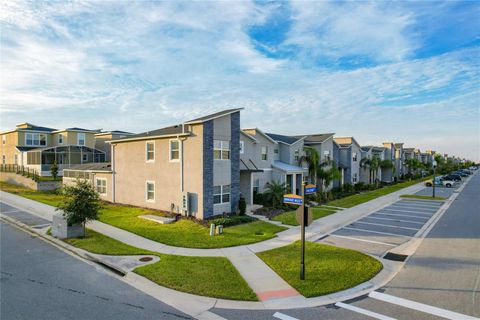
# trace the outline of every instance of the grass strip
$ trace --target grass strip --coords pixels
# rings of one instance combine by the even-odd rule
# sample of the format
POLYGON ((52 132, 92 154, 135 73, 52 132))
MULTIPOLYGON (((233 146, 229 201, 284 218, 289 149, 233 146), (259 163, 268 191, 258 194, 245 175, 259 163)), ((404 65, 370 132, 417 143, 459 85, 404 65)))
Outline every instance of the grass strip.
POLYGON ((301 247, 300 240, 289 245, 256 254, 287 282, 299 292, 306 297, 314 297, 328 294, 351 288, 372 278, 383 268, 382 264, 377 260, 367 255, 357 251, 335 247, 323 244, 310 242, 306 242, 305 267, 305 280, 299 280, 300 266, 300 253, 301 247))

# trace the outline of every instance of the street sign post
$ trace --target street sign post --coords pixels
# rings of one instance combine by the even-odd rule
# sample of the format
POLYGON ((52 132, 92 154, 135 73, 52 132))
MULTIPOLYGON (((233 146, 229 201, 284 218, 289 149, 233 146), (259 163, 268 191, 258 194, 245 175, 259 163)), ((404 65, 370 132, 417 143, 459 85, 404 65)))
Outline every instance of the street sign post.
POLYGON ((432 161, 433 171, 432 188, 432 197, 435 198, 435 172, 437 164, 436 160, 434 160, 432 161))

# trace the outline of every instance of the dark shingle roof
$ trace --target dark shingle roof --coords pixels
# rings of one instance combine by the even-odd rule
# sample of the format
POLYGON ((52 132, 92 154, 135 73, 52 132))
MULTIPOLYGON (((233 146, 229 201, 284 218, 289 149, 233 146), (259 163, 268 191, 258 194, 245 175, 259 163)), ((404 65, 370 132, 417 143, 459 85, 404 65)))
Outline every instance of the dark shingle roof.
POLYGON ((236 108, 232 109, 228 109, 211 114, 198 118, 184 122, 186 123, 184 124, 199 123, 206 121, 225 115, 242 110, 244 109, 242 108, 236 108))
POLYGON ((84 164, 74 165, 69 168, 65 169, 68 170, 75 170, 94 171, 104 171, 108 172, 111 171, 111 163, 104 162, 102 163, 88 163, 84 164))
POLYGON ((304 136, 300 137, 288 136, 276 134, 268 133, 265 134, 270 137, 273 140, 277 142, 282 142, 290 145, 300 140, 304 136))
POLYGON ((307 135, 306 141, 305 139, 306 144, 313 143, 321 143, 325 141, 334 135, 334 133, 327 133, 323 134, 319 134, 307 135))
POLYGON ((182 129, 182 125, 180 124, 181 125, 176 125, 168 127, 158 129, 145 132, 128 136, 128 137, 114 140, 116 141, 120 141, 124 139, 126 140, 138 138, 159 136, 166 135, 170 135, 179 134, 183 133, 182 129))
POLYGON ((70 128, 63 129, 66 131, 82 131, 95 132, 99 132, 95 130, 86 129, 77 127, 72 127, 70 128))
POLYGON ((16 149, 21 152, 30 151, 30 150, 38 148, 37 146, 30 147, 20 146, 16 146, 16 149))
POLYGON ((57 130, 55 129, 46 127, 31 125, 31 127, 27 128, 16 128, 19 130, 32 130, 37 131, 52 132, 57 130))

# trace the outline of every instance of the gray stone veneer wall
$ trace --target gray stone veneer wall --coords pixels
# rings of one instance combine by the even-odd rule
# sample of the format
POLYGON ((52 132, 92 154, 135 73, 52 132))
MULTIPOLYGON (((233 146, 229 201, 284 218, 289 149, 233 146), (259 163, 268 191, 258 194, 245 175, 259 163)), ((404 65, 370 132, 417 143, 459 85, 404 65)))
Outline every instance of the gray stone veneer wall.
POLYGON ((236 112, 231 115, 231 157, 230 156, 231 164, 231 195, 230 199, 231 203, 231 212, 236 212, 238 205, 240 194, 240 112, 236 112))
POLYGON ((212 119, 203 123, 203 219, 213 215, 213 146, 214 124, 212 119))

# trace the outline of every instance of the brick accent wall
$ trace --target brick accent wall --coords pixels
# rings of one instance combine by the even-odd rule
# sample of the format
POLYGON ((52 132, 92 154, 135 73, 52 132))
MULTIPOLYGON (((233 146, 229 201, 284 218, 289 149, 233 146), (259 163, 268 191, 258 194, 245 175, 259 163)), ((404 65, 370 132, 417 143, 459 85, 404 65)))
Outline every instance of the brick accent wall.
POLYGON ((236 112, 231 115, 231 200, 231 212, 236 212, 240 196, 240 112, 236 112))
POLYGON ((214 124, 212 119, 203 123, 204 128, 203 131, 203 219, 213 215, 213 146, 214 124))

